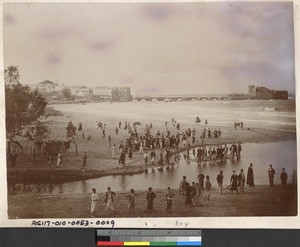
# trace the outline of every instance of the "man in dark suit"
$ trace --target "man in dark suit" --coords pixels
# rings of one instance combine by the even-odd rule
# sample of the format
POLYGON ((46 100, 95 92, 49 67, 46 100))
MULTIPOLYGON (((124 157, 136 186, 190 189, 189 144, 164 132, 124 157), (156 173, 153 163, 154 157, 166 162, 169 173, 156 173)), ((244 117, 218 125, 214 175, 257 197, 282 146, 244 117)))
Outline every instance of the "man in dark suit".
POLYGON ((275 173, 275 171, 273 167, 272 169, 272 164, 270 164, 270 168, 268 170, 268 175, 269 179, 270 187, 273 187, 273 181, 275 173))

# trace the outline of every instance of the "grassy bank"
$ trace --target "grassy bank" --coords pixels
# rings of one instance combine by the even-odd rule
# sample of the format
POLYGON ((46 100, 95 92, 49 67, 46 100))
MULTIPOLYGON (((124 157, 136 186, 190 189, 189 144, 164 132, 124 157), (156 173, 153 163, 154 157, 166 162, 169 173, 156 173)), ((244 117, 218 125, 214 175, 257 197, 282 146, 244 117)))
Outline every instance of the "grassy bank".
MULTIPOLYGON (((245 189, 245 193, 233 194, 228 190, 224 190, 223 196, 219 194, 216 189, 212 190, 210 201, 205 200, 203 192, 200 201, 203 206, 184 206, 185 198, 176 191, 173 201, 173 207, 171 215, 166 210, 166 202, 165 197, 166 191, 161 189, 154 191, 157 196, 154 202, 155 211, 150 213, 145 213, 146 205, 146 191, 136 191, 135 206, 135 213, 129 213, 127 208, 128 202, 126 196, 128 193, 121 192, 116 194, 114 205, 117 212, 105 212, 104 193, 99 194, 99 199, 96 209, 96 217, 205 217, 238 216, 293 216, 297 215, 297 189, 295 185, 281 186, 277 185, 272 188, 265 186, 259 186, 245 189)), ((80 194, 76 195, 62 195, 48 196, 28 195, 8 196, 8 212, 9 218, 86 218, 90 217, 90 204, 91 206, 90 194, 80 194)))

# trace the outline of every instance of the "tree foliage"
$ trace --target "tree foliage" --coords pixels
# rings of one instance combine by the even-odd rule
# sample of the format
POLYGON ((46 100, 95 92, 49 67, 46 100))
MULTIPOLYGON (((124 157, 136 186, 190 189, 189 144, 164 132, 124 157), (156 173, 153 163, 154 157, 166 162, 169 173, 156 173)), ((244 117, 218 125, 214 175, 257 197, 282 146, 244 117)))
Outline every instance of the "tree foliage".
POLYGON ((11 66, 6 69, 5 69, 4 73, 5 84, 17 84, 21 83, 19 81, 20 77, 19 73, 18 66, 11 66))
POLYGON ((23 85, 19 82, 19 72, 17 66, 9 66, 5 71, 5 86, 6 106, 6 126, 7 138, 10 139, 14 138, 15 135, 20 135, 25 127, 34 123, 44 114, 45 108, 47 104, 46 99, 36 90, 31 93, 29 86, 23 85))
POLYGON ((35 123, 30 126, 28 126, 26 133, 26 138, 27 136, 29 140, 39 141, 40 142, 47 138, 49 138, 48 137, 50 133, 50 129, 45 125, 41 122, 40 121, 36 121, 35 123))
POLYGON ((74 143, 76 150, 76 156, 78 156, 78 151, 77 144, 74 137, 76 134, 76 128, 72 122, 73 121, 69 121, 67 126, 66 129, 66 136, 67 138, 71 138, 73 143, 74 143))
POLYGON ((70 88, 64 88, 63 90, 62 88, 62 93, 63 97, 64 97, 68 100, 72 100, 73 97, 72 96, 70 88))

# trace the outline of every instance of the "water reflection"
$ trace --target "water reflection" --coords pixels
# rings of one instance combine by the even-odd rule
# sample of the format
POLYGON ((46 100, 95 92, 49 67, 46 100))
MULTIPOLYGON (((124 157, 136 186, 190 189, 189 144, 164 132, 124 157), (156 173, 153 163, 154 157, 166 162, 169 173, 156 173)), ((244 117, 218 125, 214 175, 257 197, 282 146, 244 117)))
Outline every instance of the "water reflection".
POLYGON ((126 190, 127 189, 126 176, 125 175, 121 175, 120 177, 119 175, 119 185, 122 191, 126 190))
POLYGON ((86 180, 82 180, 84 181, 81 181, 80 185, 81 183, 81 190, 83 193, 87 193, 88 189, 88 188, 86 180))
POLYGON ((105 192, 108 186, 112 187, 114 191, 127 191, 132 188, 136 190, 144 190, 151 186, 154 188, 164 188, 169 187, 178 188, 183 175, 187 176, 189 182, 197 181, 197 176, 202 173, 211 177, 212 186, 216 186, 216 177, 220 170, 223 170, 224 177, 224 181, 229 183, 232 170, 239 172, 243 168, 246 174, 250 162, 253 163, 254 175, 256 185, 263 184, 268 184, 267 171, 269 164, 272 163, 276 171, 275 183, 280 183, 280 171, 284 166, 289 176, 288 184, 291 182, 292 172, 297 169, 296 156, 296 141, 287 141, 283 142, 260 144, 243 144, 243 151, 241 159, 229 159, 219 162, 209 161, 198 164, 194 161, 188 162, 181 160, 180 164, 176 164, 168 169, 164 168, 162 172, 156 169, 149 169, 147 174, 126 175, 114 176, 109 176, 100 178, 61 184, 46 184, 42 185, 20 184, 9 185, 8 194, 61 194, 89 193, 92 188, 96 188, 98 192, 105 192))

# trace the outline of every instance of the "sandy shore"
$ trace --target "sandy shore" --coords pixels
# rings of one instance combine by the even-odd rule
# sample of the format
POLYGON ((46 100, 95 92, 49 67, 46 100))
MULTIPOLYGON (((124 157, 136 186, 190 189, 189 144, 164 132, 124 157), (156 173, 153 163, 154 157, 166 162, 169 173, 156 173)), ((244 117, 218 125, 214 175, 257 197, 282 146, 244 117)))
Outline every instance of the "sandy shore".
MULTIPOLYGON (((112 140, 112 144, 115 143, 118 151, 119 143, 128 137, 128 131, 124 129, 124 121, 133 122, 136 118, 129 115, 126 119, 119 119, 108 114, 104 117, 93 115, 88 116, 88 113, 83 113, 63 111, 63 116, 50 116, 45 123, 51 130, 50 137, 65 137, 66 133, 65 128, 68 122, 72 120, 76 127, 82 121, 85 138, 82 138, 82 132, 77 132, 75 138, 78 148, 78 157, 75 153, 75 147, 72 143, 70 149, 63 154, 63 164, 61 172, 67 181, 85 179, 103 176, 103 175, 140 173, 145 169, 144 164, 143 155, 135 151, 132 160, 126 159, 126 165, 123 169, 118 162, 118 155, 117 151, 113 160, 111 156, 111 150, 108 146, 107 136, 111 134, 112 140), (81 172, 82 164, 81 156, 84 151, 87 151, 88 160, 85 173, 80 173, 80 176, 75 176, 73 171, 81 172), (106 125, 106 137, 102 137, 102 130, 96 127, 96 121, 102 120, 106 125), (117 136, 114 129, 118 124, 120 120, 123 124, 117 136), (85 139, 89 135, 91 136, 91 140, 85 139)), ((222 132, 221 138, 204 138, 204 145, 211 145, 230 144, 234 142, 249 143, 261 143, 296 139, 296 134, 295 130, 291 125, 284 129, 276 125, 266 127, 255 125, 251 126, 247 126, 243 129, 238 128, 236 129, 232 126, 227 126, 211 125, 206 126, 193 123, 181 123, 180 133, 189 128, 196 128, 196 142, 191 145, 195 147, 201 145, 200 134, 204 128, 220 128, 222 132)), ((32 148, 32 143, 22 140, 25 152, 19 154, 15 169, 8 165, 8 181, 21 182, 27 177, 31 178, 33 181, 41 178, 40 171, 46 171, 50 174, 46 156, 38 155, 35 163, 30 152, 32 148)), ((166 131, 165 121, 156 119, 152 121, 153 127, 151 133, 155 134, 159 129, 161 133, 166 131)), ((145 119, 138 128, 138 133, 143 133, 149 121, 145 119)), ((168 120, 168 128, 172 134, 177 134, 177 129, 168 120)), ((49 178, 54 182, 58 179, 55 170, 50 177, 46 175, 45 181, 48 182, 49 178)), ((54 157, 54 169, 55 169, 56 156, 54 157)), ((179 148, 184 149, 181 142, 179 148)), ((160 151, 156 149, 157 157, 160 151)))
MULTIPOLYGON (((178 217, 215 217, 238 216, 293 216, 297 215, 297 189, 295 185, 290 185, 284 186, 276 185, 272 188, 265 186, 259 186, 245 189, 245 193, 233 194, 226 188, 221 196, 214 187, 211 193, 211 198, 209 201, 205 200, 203 191, 200 200, 202 206, 192 206, 184 205, 185 198, 176 191, 173 201, 173 206, 171 215, 166 210, 165 190, 154 190, 157 196, 154 202, 154 211, 150 213, 145 213, 146 205, 146 191, 136 191, 135 206, 135 213, 128 212, 128 201, 126 198, 127 193, 117 193, 115 197, 115 212, 105 212, 104 193, 99 194, 99 200, 96 207, 96 217, 178 217)), ((27 196, 8 196, 8 212, 9 218, 90 218, 90 194, 80 194, 73 196, 60 195, 52 196, 27 196)))

